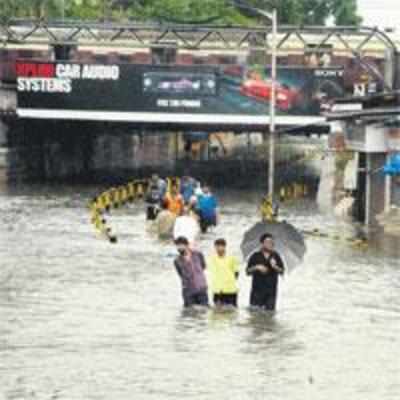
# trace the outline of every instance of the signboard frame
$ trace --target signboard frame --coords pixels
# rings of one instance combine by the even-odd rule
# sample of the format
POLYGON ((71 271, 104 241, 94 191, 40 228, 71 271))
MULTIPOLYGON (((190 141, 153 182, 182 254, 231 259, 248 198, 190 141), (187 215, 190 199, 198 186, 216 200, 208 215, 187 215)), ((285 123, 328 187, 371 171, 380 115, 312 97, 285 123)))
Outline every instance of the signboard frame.
MULTIPOLYGON (((269 125, 269 71, 262 66, 262 73, 257 75, 251 67, 235 65, 230 66, 210 65, 149 65, 121 64, 107 65, 72 62, 18 61, 16 67, 18 100, 17 115, 22 118, 52 119, 119 122, 158 126, 168 125, 185 126, 236 127, 241 130, 252 129, 267 129, 269 125)), ((343 68, 320 68, 287 67, 278 69, 277 98, 277 126, 299 126, 325 123, 325 118, 318 112, 307 110, 308 105, 324 100, 314 98, 315 82, 320 83, 323 78, 328 86, 342 87, 343 68), (295 87, 297 79, 299 87, 295 87)))

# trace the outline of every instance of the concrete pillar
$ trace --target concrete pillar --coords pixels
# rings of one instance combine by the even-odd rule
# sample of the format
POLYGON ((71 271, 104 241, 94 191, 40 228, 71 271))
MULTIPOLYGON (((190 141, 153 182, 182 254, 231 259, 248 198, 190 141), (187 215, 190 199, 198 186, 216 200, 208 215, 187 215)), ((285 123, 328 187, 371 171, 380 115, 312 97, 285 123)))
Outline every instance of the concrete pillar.
POLYGON ((8 127, 0 118, 0 147, 6 147, 7 145, 7 139, 8 127))
POLYGON ((345 148, 345 139, 341 123, 330 123, 330 132, 328 142, 328 149, 333 151, 325 155, 323 160, 321 163, 319 189, 318 187, 317 199, 317 203, 321 211, 327 213, 331 213, 336 206, 341 196, 338 189, 343 187, 343 179, 342 175, 337 173, 336 168, 336 155, 339 155, 345 148))
POLYGON ((394 89, 396 79, 395 75, 396 73, 395 69, 396 65, 395 66, 397 58, 392 49, 386 49, 385 53, 384 64, 384 75, 385 83, 388 88, 392 90, 394 89))
POLYGON ((0 111, 11 112, 15 112, 15 111, 17 107, 17 96, 16 91, 14 87, 2 85, 0 87, 0 111))
POLYGON ((394 56, 395 58, 395 62, 394 79, 394 89, 399 89, 400 87, 400 52, 397 51, 394 56))
MULTIPOLYGON (((0 116, 0 182, 3 183, 8 181, 9 169, 9 151, 8 134, 9 128, 6 123, 2 121, 0 116)), ((16 109, 17 103, 16 95, 16 91, 13 86, 7 85, 0 82, 0 112, 10 113, 14 113, 16 109)))
POLYGON ((398 176, 396 177, 394 177, 390 180, 392 181, 391 192, 391 205, 393 206, 400 207, 400 177, 398 176))
POLYGON ((370 153, 366 155, 366 167, 367 171, 366 182, 366 207, 365 224, 369 226, 377 224, 376 216, 385 210, 386 200, 386 177, 381 173, 381 169, 386 160, 386 154, 382 153, 370 153))
MULTIPOLYGON (((390 175, 386 175, 385 178, 385 200, 384 211, 387 212, 389 211, 391 206, 392 190, 392 185, 393 185, 391 176, 390 175)), ((386 162, 388 162, 390 158, 390 156, 388 153, 386 156, 386 162)))
POLYGON ((7 148, 8 141, 7 139, 8 127, 4 122, 0 120, 0 183, 3 183, 7 181, 8 171, 8 146, 7 148))
POLYGON ((51 46, 52 50, 52 57, 54 61, 66 61, 70 60, 74 58, 74 55, 77 51, 77 44, 71 44, 67 45, 63 44, 62 45, 58 44, 55 44, 51 46))
POLYGON ((365 223, 368 227, 371 223, 371 194, 373 189, 372 186, 372 169, 371 154, 366 154, 366 171, 367 169, 366 177, 366 181, 365 202, 365 223))

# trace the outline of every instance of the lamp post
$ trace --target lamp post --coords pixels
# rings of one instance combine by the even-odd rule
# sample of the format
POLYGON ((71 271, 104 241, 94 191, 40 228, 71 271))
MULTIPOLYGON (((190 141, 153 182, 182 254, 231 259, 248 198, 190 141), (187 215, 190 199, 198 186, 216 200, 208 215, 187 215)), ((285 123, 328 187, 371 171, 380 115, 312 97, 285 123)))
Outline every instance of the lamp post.
POLYGON ((273 8, 272 12, 267 12, 263 10, 239 3, 234 3, 235 7, 246 9, 254 12, 266 18, 271 22, 272 26, 271 53, 271 93, 269 131, 270 129, 269 144, 269 157, 268 180, 268 194, 272 203, 274 197, 275 169, 275 146, 276 124, 276 90, 277 68, 277 28, 278 21, 277 14, 277 10, 273 8))
POLYGON ((269 125, 270 129, 269 142, 269 156, 268 179, 268 194, 271 201, 272 202, 274 198, 275 180, 275 146, 276 124, 276 90, 277 68, 277 12, 275 8, 272 13, 268 13, 262 10, 257 10, 257 12, 266 17, 272 22, 271 58, 271 90, 270 113, 270 118, 269 125))
POLYGON ((275 132, 276 102, 276 90, 277 68, 277 14, 276 9, 274 9, 271 16, 272 22, 272 41, 271 46, 272 50, 271 71, 271 82, 272 86, 271 91, 270 116, 269 158, 268 193, 272 203, 274 195, 274 187, 275 165, 275 132))
POLYGON ((62 11, 61 9, 62 15, 62 20, 64 23, 65 19, 65 0, 62 0, 61 3, 62 11))

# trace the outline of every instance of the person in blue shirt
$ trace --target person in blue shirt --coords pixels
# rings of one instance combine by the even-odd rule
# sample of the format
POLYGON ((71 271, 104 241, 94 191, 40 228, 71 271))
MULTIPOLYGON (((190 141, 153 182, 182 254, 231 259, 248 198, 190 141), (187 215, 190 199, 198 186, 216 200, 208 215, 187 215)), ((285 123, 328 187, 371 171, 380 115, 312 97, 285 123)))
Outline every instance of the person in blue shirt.
POLYGON ((184 176, 181 181, 180 190, 181 194, 183 197, 185 204, 187 205, 189 204, 191 199, 195 192, 196 185, 196 181, 192 178, 188 176, 184 176))
POLYGON ((218 221, 218 202, 215 196, 211 192, 210 188, 206 185, 203 189, 203 194, 199 197, 197 205, 198 210, 200 218, 200 224, 202 232, 205 233, 210 226, 216 226, 218 221))

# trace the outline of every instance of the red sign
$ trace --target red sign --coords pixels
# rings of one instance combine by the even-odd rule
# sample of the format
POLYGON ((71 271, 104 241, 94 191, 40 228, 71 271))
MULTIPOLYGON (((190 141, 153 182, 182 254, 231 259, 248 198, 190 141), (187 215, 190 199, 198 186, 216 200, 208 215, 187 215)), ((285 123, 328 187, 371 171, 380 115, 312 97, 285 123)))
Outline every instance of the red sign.
POLYGON ((55 65, 50 63, 38 63, 20 62, 16 62, 16 73, 17 77, 23 77, 46 78, 51 78, 55 77, 55 65))

